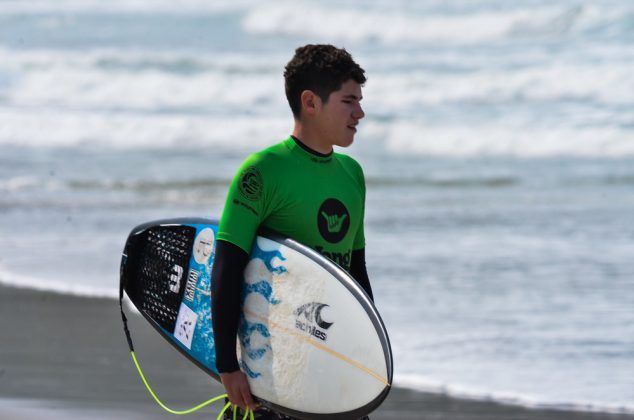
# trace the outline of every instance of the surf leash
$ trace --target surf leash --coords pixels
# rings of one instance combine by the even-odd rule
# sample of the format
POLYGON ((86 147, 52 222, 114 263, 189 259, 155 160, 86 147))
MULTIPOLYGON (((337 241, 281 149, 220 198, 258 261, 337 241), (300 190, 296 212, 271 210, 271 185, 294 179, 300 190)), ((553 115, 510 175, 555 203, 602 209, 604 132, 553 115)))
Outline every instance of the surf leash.
MULTIPOLYGON (((228 409, 231 405, 233 408, 233 413, 232 418, 233 420, 237 420, 237 406, 233 405, 233 407, 229 401, 224 407, 222 411, 218 414, 217 420, 221 420, 228 409)), ((247 420, 248 416, 250 420, 254 420, 254 416, 253 411, 247 408, 243 417, 242 420, 247 420)))
MULTIPOLYGON (((165 405, 158 397, 150 385, 146 378, 136 357, 130 331, 129 330, 127 322, 127 318, 123 310, 123 285, 120 284, 119 302, 123 325, 124 330, 133 362, 146 388, 158 405, 171 414, 180 415, 190 414, 199 410, 202 408, 227 397, 227 394, 222 394, 208 400, 188 409, 182 410, 175 410, 165 405)), ((252 420, 254 420, 254 416, 253 411, 247 408, 242 420, 247 420, 248 416, 252 420)), ((224 407, 217 418, 217 420, 221 420, 225 413, 231 405, 229 401, 224 407)), ((236 406, 233 406, 233 420, 236 420, 236 406)))
MULTIPOLYGON (((171 414, 180 415, 184 415, 192 413, 201 409, 204 407, 227 397, 227 394, 222 394, 208 400, 192 408, 184 410, 175 410, 168 407, 160 400, 149 384, 139 364, 134 351, 131 351, 131 355, 138 372, 149 393, 150 393, 158 405, 171 414)), ((228 401, 216 419, 221 420, 225 413, 232 404, 228 401)), ((254 414, 248 407, 242 420, 246 420, 250 416, 250 420, 254 420, 254 414)), ((233 420, 236 420, 237 411, 236 406, 233 406, 233 420)))

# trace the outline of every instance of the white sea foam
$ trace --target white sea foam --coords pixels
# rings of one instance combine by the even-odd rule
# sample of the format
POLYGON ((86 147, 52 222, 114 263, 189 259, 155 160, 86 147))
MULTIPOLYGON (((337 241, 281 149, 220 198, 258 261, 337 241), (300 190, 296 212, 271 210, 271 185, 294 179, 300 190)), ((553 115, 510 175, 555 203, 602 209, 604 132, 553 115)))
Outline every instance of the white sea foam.
POLYGON ((65 294, 76 296, 106 298, 118 298, 118 289, 113 287, 107 288, 92 287, 87 285, 77 283, 58 281, 44 278, 40 278, 17 274, 0 267, 0 283, 9 286, 65 294))
MULTIPOLYGON (((519 38, 538 38, 560 36, 598 28, 608 30, 631 10, 627 2, 614 1, 570 3, 558 2, 519 2, 512 6, 499 7, 494 3, 477 7, 468 2, 455 2, 448 7, 444 2, 427 2, 423 4, 404 2, 375 2, 371 5, 349 2, 343 5, 339 2, 283 1, 267 1, 255 3, 249 0, 217 1, 188 0, 176 3, 166 0, 151 1, 143 0, 118 0, 107 2, 95 0, 63 0, 53 3, 41 0, 15 1, 3 1, 0 15, 56 13, 110 13, 151 14, 162 13, 194 15, 224 13, 239 13, 243 15, 242 26, 247 32, 258 35, 308 36, 314 40, 361 43, 378 41, 385 44, 408 42, 463 44, 519 38), (333 13, 333 6, 337 6, 337 12, 333 13)), ((55 18, 50 18, 48 24, 57 25, 55 18)))
POLYGON ((100 68, 106 70, 142 70, 146 68, 164 68, 168 71, 178 71, 179 67, 184 67, 183 71, 197 72, 210 71, 219 71, 256 74, 263 72, 271 72, 278 76, 280 67, 289 54, 277 54, 273 53, 262 55, 231 52, 204 54, 199 51, 188 51, 185 47, 177 51, 169 50, 162 50, 152 51, 145 49, 96 48, 85 51, 38 49, 16 50, 0 47, 0 56, 2 68, 7 68, 17 71, 66 69, 71 68, 100 68))
POLYGON ((465 6, 466 12, 448 12, 438 7, 431 7, 427 10, 417 10, 410 7, 341 8, 335 15, 327 5, 305 2, 300 7, 295 2, 267 5, 250 9, 243 20, 243 27, 254 34, 307 35, 321 41, 336 39, 356 43, 376 41, 387 44, 395 44, 401 42, 411 42, 467 44, 516 38, 559 36, 571 32, 596 26, 618 15, 611 13, 608 7, 597 10, 597 5, 530 4, 526 7, 479 9, 475 11, 465 6))
MULTIPOLYGON (((5 192, 11 192, 35 189, 41 189, 44 183, 39 177, 33 176, 17 176, 6 179, 0 179, 0 191, 5 192)), ((49 188, 53 188, 59 184, 57 183, 50 183, 47 185, 49 188)))
MULTIPOLYGON (((0 49, 0 98, 4 104, 1 108, 0 144, 70 146, 93 143, 105 147, 153 147, 226 145, 261 146, 286 135, 293 126, 276 69, 282 67, 282 56, 274 66, 263 57, 253 59, 239 54, 216 57, 186 53, 176 54, 103 50, 84 53, 40 51, 18 52, 0 49)), ((614 52, 602 61, 565 57, 559 61, 537 66, 520 60, 511 71, 498 65, 488 69, 486 63, 475 58, 470 71, 440 72, 428 67, 434 62, 431 57, 424 58, 422 69, 410 67, 397 72, 377 72, 364 90, 367 119, 362 122, 359 138, 367 136, 380 140, 390 152, 452 155, 505 154, 520 156, 570 155, 595 156, 631 155, 633 150, 630 131, 631 117, 621 109, 634 104, 634 79, 630 78, 627 60, 614 52), (466 106, 491 109, 474 123, 466 106), (388 120, 376 121, 379 115, 387 116, 388 120)), ((439 61, 460 68, 460 58, 452 52, 440 57, 439 61)))
MULTIPOLYGON (((96 112, 74 113, 42 110, 39 114, 0 109, 0 117, 4 123, 0 128, 0 144, 24 146, 56 146, 63 147, 89 145, 112 148, 166 148, 175 146, 192 148, 209 147, 256 150, 281 139, 290 133, 293 124, 288 118, 242 117, 229 118, 183 115, 106 114, 96 112)), ((409 154, 459 156, 492 155, 508 155, 522 157, 561 156, 599 156, 610 157, 634 155, 634 142, 628 129, 616 127, 591 127, 583 128, 530 126, 519 124, 492 124, 437 126, 430 122, 411 120, 396 121, 387 124, 369 121, 363 123, 358 134, 360 147, 364 147, 363 139, 376 140, 371 143, 393 154, 409 154)), ((16 189, 29 180, 12 180, 16 189)))
POLYGON ((607 404, 603 402, 592 402, 586 401, 572 402, 568 400, 557 401, 553 398, 535 397, 518 393, 498 392, 487 390, 483 387, 479 389, 458 385, 442 383, 428 379, 418 374, 400 374, 396 373, 393 385, 431 393, 446 395, 453 397, 479 401, 496 402, 506 404, 517 405, 529 408, 589 412, 624 414, 634 414, 634 404, 629 403, 617 404, 607 404))
MULTIPOLYGON (((253 59, 236 54, 218 57, 183 53, 177 55, 105 51, 86 53, 17 52, 0 49, 0 98, 6 105, 39 114, 43 107, 57 110, 92 110, 110 114, 141 111, 152 113, 181 112, 193 114, 212 113, 230 118, 246 114, 270 115, 280 118, 288 115, 288 107, 282 95, 283 87, 278 71, 283 65, 283 57, 275 57, 276 65, 267 64, 264 57, 253 59)), ((562 118, 556 112, 565 112, 565 121, 573 125, 593 123, 599 118, 606 124, 628 124, 632 121, 620 108, 634 105, 634 81, 630 76, 629 58, 613 53, 606 57, 590 53, 583 59, 576 57, 562 57, 558 62, 539 63, 548 59, 542 53, 533 52, 533 58, 508 57, 507 65, 488 64, 478 56, 465 59, 452 53, 434 57, 428 56, 399 71, 381 70, 379 63, 369 59, 369 65, 379 67, 365 89, 365 104, 369 121, 375 114, 401 117, 435 112, 433 107, 441 107, 456 118, 470 111, 463 109, 465 105, 494 107, 491 112, 501 113, 490 118, 518 119, 538 128, 543 118, 562 118), (431 66, 440 64, 456 68, 468 63, 469 71, 440 72, 431 66)), ((395 66, 403 62, 397 56, 395 66)))
POLYGON ((373 137, 384 138, 386 149, 395 154, 403 154, 412 153, 424 155, 465 156, 485 155, 492 156, 542 157, 549 156, 597 156, 610 157, 634 155, 634 143, 629 130, 610 127, 575 129, 557 127, 547 128, 543 127, 492 125, 439 127, 422 123, 403 122, 393 124, 389 127, 374 125, 368 128, 373 137))
POLYGON ((289 117, 282 119, 243 116, 230 119, 219 117, 180 115, 111 114, 95 112, 65 112, 50 110, 43 110, 38 113, 32 112, 21 112, 11 109, 0 109, 0 117, 3 121, 0 131, 0 144, 34 147, 43 146, 68 147, 82 145, 90 145, 113 148, 135 148, 139 147, 160 148, 179 146, 192 148, 213 146, 237 148, 259 148, 285 137, 292 127, 292 122, 289 117))
POLYGON ((419 70, 408 72, 375 75, 365 88, 365 96, 368 102, 373 101, 378 102, 376 106, 383 111, 396 108, 394 114, 405 113, 411 114, 414 108, 418 113, 425 112, 419 107, 431 105, 474 104, 505 105, 509 114, 515 112, 519 106, 528 104, 543 105, 555 102, 573 102, 612 106, 625 105, 634 106, 634 82, 630 76, 631 69, 626 61, 608 61, 598 64, 593 62, 563 61, 556 63, 550 63, 542 65, 525 65, 511 70, 497 66, 491 68, 481 67, 469 72, 441 74, 431 70, 419 70))
POLYGON ((264 70, 267 64, 235 55, 224 57, 198 57, 192 54, 169 56, 158 54, 103 51, 89 54, 38 52, 18 53, 0 49, 0 77, 6 80, 0 92, 5 101, 16 107, 41 106, 90 109, 97 108, 107 111, 138 110, 155 110, 179 108, 202 110, 212 109, 217 113, 228 113, 238 108, 244 111, 255 105, 276 109, 287 107, 281 94, 283 87, 281 79, 264 70))
POLYGON ((212 2, 201 0, 187 0, 176 3, 168 0, 116 0, 105 2, 97 0, 60 0, 54 3, 43 0, 7 0, 2 2, 2 8, 0 8, 0 14, 57 13, 61 12, 74 13, 153 13, 167 12, 180 14, 185 13, 189 14, 205 12, 209 13, 228 12, 243 9, 250 4, 250 0, 229 0, 212 2))

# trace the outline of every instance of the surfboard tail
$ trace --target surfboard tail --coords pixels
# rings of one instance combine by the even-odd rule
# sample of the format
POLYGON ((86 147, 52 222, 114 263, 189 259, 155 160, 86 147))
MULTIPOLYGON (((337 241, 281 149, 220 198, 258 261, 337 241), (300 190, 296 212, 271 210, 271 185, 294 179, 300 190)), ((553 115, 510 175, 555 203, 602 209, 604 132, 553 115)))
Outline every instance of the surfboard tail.
POLYGON ((149 226, 141 225, 131 232, 125 247, 121 267, 121 286, 135 306, 147 316, 168 331, 173 331, 185 288, 179 287, 184 275, 188 272, 190 254, 196 232, 195 228, 188 226, 149 226))

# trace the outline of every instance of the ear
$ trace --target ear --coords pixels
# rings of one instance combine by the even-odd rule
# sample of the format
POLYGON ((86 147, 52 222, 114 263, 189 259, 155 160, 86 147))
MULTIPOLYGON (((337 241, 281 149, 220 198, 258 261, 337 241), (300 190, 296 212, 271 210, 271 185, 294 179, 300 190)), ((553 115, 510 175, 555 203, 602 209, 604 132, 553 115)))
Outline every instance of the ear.
POLYGON ((304 113, 308 116, 314 115, 319 109, 321 105, 321 98, 312 91, 310 90, 304 90, 301 94, 300 99, 301 101, 302 113, 304 113))

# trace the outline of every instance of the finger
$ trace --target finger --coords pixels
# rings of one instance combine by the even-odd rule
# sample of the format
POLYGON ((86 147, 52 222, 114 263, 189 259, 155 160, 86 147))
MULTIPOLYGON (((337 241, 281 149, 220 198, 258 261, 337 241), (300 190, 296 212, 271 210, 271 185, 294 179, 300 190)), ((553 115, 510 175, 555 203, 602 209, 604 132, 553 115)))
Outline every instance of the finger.
POLYGON ((243 409, 245 409, 246 405, 243 399, 242 398, 242 394, 238 391, 231 390, 233 391, 231 391, 227 390, 227 392, 229 400, 233 406, 237 406, 243 409))
POLYGON ((241 389, 241 396, 247 407, 251 410, 255 410, 257 407, 257 405, 251 394, 248 382, 247 383, 246 380, 244 385, 241 389))
POLYGON ((241 407, 242 409, 246 409, 246 404, 242 396, 242 393, 239 388, 239 385, 232 383, 225 387, 226 393, 227 391, 227 396, 232 405, 241 407))

